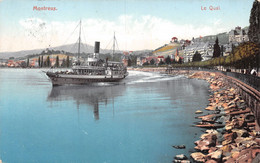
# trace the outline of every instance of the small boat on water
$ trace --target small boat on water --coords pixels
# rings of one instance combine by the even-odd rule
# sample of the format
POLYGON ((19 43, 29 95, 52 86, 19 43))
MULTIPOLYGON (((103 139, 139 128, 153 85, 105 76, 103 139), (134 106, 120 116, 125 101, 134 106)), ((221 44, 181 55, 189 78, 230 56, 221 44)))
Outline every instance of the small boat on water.
MULTIPOLYGON (((116 82, 121 80, 125 78, 128 74, 127 69, 122 62, 117 62, 105 60, 99 59, 99 56, 100 42, 95 42, 94 54, 88 57, 86 61, 82 63, 79 63, 79 60, 75 63, 77 64, 73 66, 71 70, 56 72, 47 71, 46 74, 51 80, 53 86, 69 84, 86 84, 96 82, 116 82)), ((79 38, 79 43, 78 56, 80 53, 80 35, 79 38)), ((78 58, 79 59, 79 55, 78 58)))

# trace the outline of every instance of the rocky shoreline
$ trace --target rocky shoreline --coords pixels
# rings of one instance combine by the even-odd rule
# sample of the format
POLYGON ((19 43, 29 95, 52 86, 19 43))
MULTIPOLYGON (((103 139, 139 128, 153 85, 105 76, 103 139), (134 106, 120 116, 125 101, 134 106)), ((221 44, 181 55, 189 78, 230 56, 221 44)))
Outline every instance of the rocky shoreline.
MULTIPOLYGON (((204 133, 200 137, 200 139, 194 142, 196 146, 194 148, 196 152, 191 153, 190 158, 182 154, 176 155, 173 162, 179 162, 184 163, 195 162, 218 163, 222 162, 231 163, 237 162, 242 163, 246 162, 259 163, 260 161, 260 134, 256 130, 255 118, 254 115, 241 97, 237 92, 235 88, 231 87, 223 78, 222 76, 216 73, 201 71, 192 72, 183 70, 184 71, 172 72, 176 75, 186 75, 190 78, 193 78, 205 80, 210 84, 210 88, 211 94, 209 100, 209 105, 204 109, 212 112, 212 113, 195 117, 202 120, 194 126, 206 129, 204 133)), ((165 72, 165 68, 146 68, 142 69, 130 69, 133 70, 151 72, 165 72)), ((204 112, 198 109, 194 114, 201 114, 204 112)), ((173 147, 178 149, 178 147, 174 146, 173 147)))
MULTIPOLYGON (((199 140, 195 142, 195 148, 196 152, 190 154, 192 161, 197 162, 215 163, 224 162, 228 163, 241 162, 251 162, 256 163, 260 162, 260 140, 259 133, 256 132, 255 127, 255 118, 250 108, 248 108, 244 100, 237 94, 235 89, 229 86, 225 82, 221 76, 215 73, 205 72, 196 72, 189 76, 189 78, 194 78, 206 80, 209 82, 212 95, 210 95, 209 104, 205 109, 212 111, 212 114, 204 115, 197 117, 202 121, 194 126, 208 129, 201 135, 199 140)), ((182 160, 175 159, 174 162, 190 162, 188 159, 182 160)))

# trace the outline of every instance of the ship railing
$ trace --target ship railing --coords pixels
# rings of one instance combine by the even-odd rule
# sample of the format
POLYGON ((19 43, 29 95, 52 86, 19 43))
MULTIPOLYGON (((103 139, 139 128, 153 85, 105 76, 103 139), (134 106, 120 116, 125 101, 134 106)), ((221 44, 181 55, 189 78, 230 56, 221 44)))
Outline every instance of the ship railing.
POLYGON ((75 66, 71 69, 89 69, 102 70, 107 69, 105 67, 91 66, 75 66))

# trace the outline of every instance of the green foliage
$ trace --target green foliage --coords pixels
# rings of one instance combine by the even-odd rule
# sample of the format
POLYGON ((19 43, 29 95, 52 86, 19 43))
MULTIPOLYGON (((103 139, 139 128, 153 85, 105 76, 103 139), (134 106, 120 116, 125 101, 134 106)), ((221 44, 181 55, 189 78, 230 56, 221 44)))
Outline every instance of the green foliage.
POLYGON ((27 65, 25 61, 22 61, 20 65, 22 68, 25 68, 27 65))
POLYGON ((50 67, 50 57, 48 55, 46 61, 46 66, 49 67, 50 67))
POLYGON ((143 66, 148 66, 149 64, 150 63, 147 62, 143 63, 143 66))
POLYGON ((165 64, 165 63, 161 60, 158 65, 162 65, 165 64))
POLYGON ((38 58, 38 66, 40 67, 41 62, 40 59, 40 55, 38 58))
POLYGON ((67 56, 66 61, 66 67, 70 67, 70 63, 69 56, 67 56))
POLYGON ((150 65, 154 65, 155 64, 155 60, 153 59, 152 60, 151 58, 150 65))
POLYGON ((183 64, 183 62, 182 58, 179 58, 179 62, 177 63, 182 64, 183 64))
POLYGON ((219 57, 221 53, 221 51, 218 40, 218 37, 217 37, 214 45, 213 58, 219 57))
POLYGON ((56 59, 56 61, 55 66, 58 67, 59 67, 60 63, 59 65, 59 56, 57 54, 56 59))
POLYGON ((170 64, 171 63, 171 59, 169 55, 168 55, 165 60, 166 64, 170 64))
POLYGON ((249 20, 250 24, 249 28, 248 33, 249 40, 255 43, 260 44, 260 29, 259 25, 260 21, 259 23, 260 15, 260 4, 259 0, 255 0, 253 3, 252 10, 251 8, 250 18, 249 20))
POLYGON ((130 54, 128 58, 131 60, 131 66, 136 66, 137 60, 137 56, 130 54))
POLYGON ((43 62, 44 64, 43 57, 44 56, 41 56, 40 68, 41 67, 43 67, 43 62))
POLYGON ((29 64, 29 58, 27 58, 27 62, 26 67, 29 67, 30 62, 29 64))
POLYGON ((128 66, 132 66, 130 57, 128 60, 128 66))
POLYGON ((192 61, 192 62, 201 61, 202 59, 201 55, 197 50, 193 56, 192 61))
POLYGON ((66 67, 66 60, 63 58, 61 65, 61 67, 66 67))

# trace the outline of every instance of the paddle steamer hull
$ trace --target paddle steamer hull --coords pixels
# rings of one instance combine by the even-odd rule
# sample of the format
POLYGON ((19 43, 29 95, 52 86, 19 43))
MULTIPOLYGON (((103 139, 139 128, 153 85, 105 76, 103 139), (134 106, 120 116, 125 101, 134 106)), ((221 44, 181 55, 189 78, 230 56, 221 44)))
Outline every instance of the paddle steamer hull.
POLYGON ((63 85, 76 84, 87 84, 97 82, 117 82, 123 79, 127 76, 127 74, 123 75, 113 75, 115 76, 107 75, 82 75, 64 74, 57 74, 49 72, 45 74, 50 78, 53 86, 63 85))

